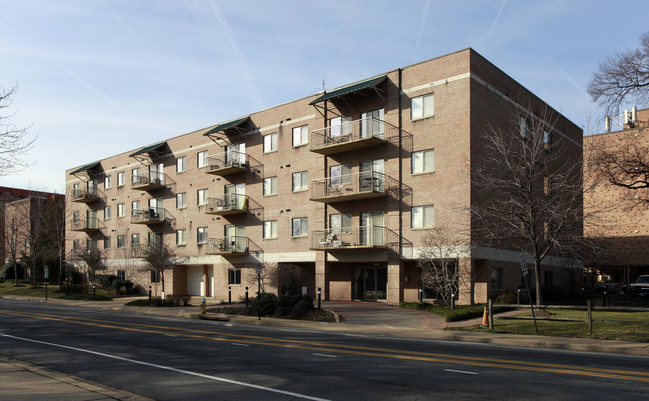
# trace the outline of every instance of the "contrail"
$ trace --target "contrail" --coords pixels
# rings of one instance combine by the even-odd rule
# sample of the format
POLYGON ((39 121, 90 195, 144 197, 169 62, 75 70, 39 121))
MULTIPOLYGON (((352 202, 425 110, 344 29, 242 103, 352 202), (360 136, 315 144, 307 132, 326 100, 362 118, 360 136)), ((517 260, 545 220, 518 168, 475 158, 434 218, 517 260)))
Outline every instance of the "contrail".
POLYGON ((491 36, 499 19, 503 8, 506 2, 506 0, 503 0, 499 9, 496 17, 492 25, 491 29, 489 33, 489 36, 491 36))
POLYGON ((415 53, 415 57, 414 61, 416 62, 418 59, 419 55, 419 51, 422 37, 423 37, 424 29, 428 13, 429 13, 430 5, 431 1, 427 0, 425 3, 424 9, 421 17, 418 34, 415 53))

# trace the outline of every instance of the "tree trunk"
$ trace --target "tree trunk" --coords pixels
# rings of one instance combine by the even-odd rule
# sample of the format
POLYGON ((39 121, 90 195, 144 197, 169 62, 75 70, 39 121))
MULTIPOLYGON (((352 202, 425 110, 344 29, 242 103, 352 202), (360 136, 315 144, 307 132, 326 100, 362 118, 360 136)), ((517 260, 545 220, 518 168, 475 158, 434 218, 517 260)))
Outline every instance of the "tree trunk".
POLYGON ((542 303, 541 285, 540 274, 540 265, 541 263, 539 259, 535 259, 534 264, 535 287, 536 293, 536 305, 541 305, 542 303))

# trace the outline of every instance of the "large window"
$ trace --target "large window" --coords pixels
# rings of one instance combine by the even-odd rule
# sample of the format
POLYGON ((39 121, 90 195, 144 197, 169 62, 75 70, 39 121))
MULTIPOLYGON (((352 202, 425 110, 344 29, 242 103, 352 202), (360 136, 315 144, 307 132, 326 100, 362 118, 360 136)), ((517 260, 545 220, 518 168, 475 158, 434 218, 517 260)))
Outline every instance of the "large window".
POLYGON ((203 168, 207 166, 207 163, 208 151, 202 151, 197 153, 197 167, 199 168, 203 168))
POLYGON ((186 245, 186 230, 184 229, 178 229, 176 232, 176 244, 179 245, 186 245))
POLYGON ((292 178, 292 191, 295 192, 300 191, 304 191, 308 189, 308 171, 304 171, 302 172, 293 173, 292 178))
POLYGON ((351 214, 330 214, 330 224, 331 234, 349 233, 351 229, 351 214))
POLYGON ((118 173, 117 174, 117 186, 120 187, 125 185, 125 174, 124 172, 120 172, 118 173))
POLYGON ((411 105, 411 119, 416 119, 420 118, 433 116, 434 112, 434 98, 433 94, 424 95, 412 98, 411 105))
POLYGON ((160 270, 151 270, 151 282, 153 284, 162 282, 161 281, 160 270))
POLYGON ((269 178, 264 178, 263 185, 263 195, 265 196, 272 195, 276 195, 277 193, 277 177, 267 177, 269 178))
POLYGON ((305 216, 300 218, 293 218, 292 221, 292 236, 295 237, 300 237, 307 236, 308 234, 308 220, 305 216))
POLYGON ((277 238, 277 223, 276 219, 271 221, 266 221, 264 222, 263 231, 263 237, 264 239, 268 239, 277 238))
POLYGON ((124 249, 125 247, 125 236, 123 235, 117 235, 117 248, 120 249, 124 249))
POLYGON ((117 217, 124 217, 125 215, 125 205, 122 203, 117 205, 117 217))
POLYGON ((347 184, 351 183, 351 165, 338 165, 334 166, 330 166, 330 185, 333 186, 343 184, 347 184))
POLYGON ((275 133, 264 136, 264 139, 263 152, 266 153, 277 151, 277 133, 275 133))
POLYGON ((136 169, 132 169, 132 183, 138 183, 140 178, 140 169, 138 168, 134 168, 136 169))
POLYGON ((434 171, 434 152, 432 149, 423 151, 413 152, 411 158, 412 162, 412 174, 425 173, 434 171))
POLYGON ((412 228, 432 228, 434 225, 434 208, 431 204, 427 206, 418 206, 412 207, 412 228))
POLYGON ((181 208, 185 208, 187 205, 186 200, 187 202, 186 196, 186 192, 184 192, 176 194, 176 207, 180 209, 181 208))
POLYGON ((240 285, 241 283, 241 270, 239 269, 229 269, 228 272, 228 285, 240 285))
POLYGON ((206 227, 198 227, 197 230, 197 243, 201 244, 207 242, 208 234, 208 228, 206 227))
POLYGON ((140 245, 140 234, 132 234, 131 237, 131 247, 134 248, 138 248, 140 245))
POLYGON ((177 173, 184 172, 187 170, 187 160, 186 156, 183 156, 176 159, 176 171, 177 173))
POLYGON ((520 134, 522 138, 527 139, 529 138, 532 129, 531 125, 529 121, 526 117, 520 115, 519 120, 519 124, 520 134))
POLYGON ((131 211, 132 211, 132 215, 136 215, 139 212, 140 208, 140 202, 138 201, 133 201, 131 211))
POLYGON ((111 206, 105 206, 104 209, 104 220, 106 220, 110 219, 112 215, 111 206))
POLYGON ((202 205, 206 205, 208 202, 208 189, 199 189, 197 192, 197 205, 201 206, 202 205))
POLYGON ((106 189, 110 189, 112 185, 112 179, 110 175, 106 175, 104 179, 104 188, 106 189))
POLYGON ((104 236, 104 249, 110 249, 111 247, 111 238, 110 236, 106 236, 105 238, 104 236))
POLYGON ((297 146, 304 145, 308 143, 308 125, 298 127, 294 127, 292 131, 293 133, 293 146, 297 146))

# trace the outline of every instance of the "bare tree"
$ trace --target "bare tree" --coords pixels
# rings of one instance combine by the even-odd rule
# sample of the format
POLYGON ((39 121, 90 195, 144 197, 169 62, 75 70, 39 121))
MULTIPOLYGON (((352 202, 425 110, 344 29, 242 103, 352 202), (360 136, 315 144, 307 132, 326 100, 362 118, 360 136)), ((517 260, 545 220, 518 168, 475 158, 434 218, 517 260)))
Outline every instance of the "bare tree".
POLYGON ((184 263, 169 247, 165 245, 163 241, 159 240, 160 241, 150 241, 142 252, 146 266, 142 270, 149 271, 156 271, 160 276, 162 288, 162 297, 164 300, 165 288, 165 282, 164 273, 168 270, 172 270, 175 265, 184 263))
POLYGON ((649 33, 645 33, 640 38, 640 49, 627 50, 608 57, 600 64, 599 68, 589 83, 587 90, 593 100, 597 102, 608 112, 613 112, 625 101, 632 99, 645 104, 649 99, 649 33))
MULTIPOLYGON (((294 264, 281 262, 279 263, 264 263, 264 267, 262 272, 259 277, 260 281, 260 292, 267 292, 266 289, 275 288, 280 294, 289 294, 295 291, 304 284, 304 270, 301 266, 294 264)), ((257 275, 251 275, 247 277, 247 284, 251 287, 257 287, 257 275)))
POLYGON ((5 227, 5 236, 6 248, 9 252, 10 258, 13 265, 15 285, 18 286, 18 257, 23 241, 23 231, 22 229, 23 223, 20 218, 20 215, 12 213, 7 218, 7 223, 5 227))
POLYGON ((85 247, 81 248, 76 251, 76 257, 84 262, 82 265, 83 272, 85 277, 86 293, 88 293, 88 285, 94 278, 96 271, 104 268, 104 257, 103 252, 96 246, 96 242, 93 246, 89 244, 85 247))
POLYGON ((458 257, 469 249, 469 243, 467 238, 461 231, 442 225, 432 228, 423 243, 418 259, 419 277, 424 288, 433 290, 447 305, 451 303, 452 294, 457 295, 461 287, 466 284, 458 265, 458 257))
POLYGON ((58 261, 59 283, 61 287, 65 273, 64 269, 65 257, 65 234, 66 216, 65 201, 62 195, 55 194, 48 202, 46 212, 48 218, 46 221, 47 238, 49 246, 48 249, 48 256, 58 261))
POLYGON ((23 237, 25 241, 25 245, 21 252, 21 258, 24 262, 24 265, 29 269, 32 286, 36 286, 38 277, 42 270, 42 263, 48 252, 49 244, 46 231, 47 209, 48 199, 39 197, 31 197, 24 200, 25 207, 20 208, 20 212, 24 214, 23 220, 26 224, 23 227, 24 232, 23 237))
POLYGON ((536 115, 529 110, 512 116, 510 129, 486 128, 483 135, 483 145, 482 160, 474 171, 474 182, 482 200, 472 210, 478 241, 484 245, 518 249, 532 259, 536 291, 536 303, 541 305, 541 262, 549 255, 572 257, 583 247, 583 187, 581 148, 564 137, 557 137, 565 135, 554 128, 558 118, 549 108, 536 115))
MULTIPOLYGON (((18 127, 11 123, 11 119, 15 114, 4 115, 0 114, 0 176, 6 176, 17 172, 27 167, 30 164, 24 158, 33 145, 36 138, 29 138, 28 133, 29 127, 18 127)), ((12 105, 12 98, 16 93, 18 89, 16 85, 7 90, 0 86, 0 112, 12 105)))

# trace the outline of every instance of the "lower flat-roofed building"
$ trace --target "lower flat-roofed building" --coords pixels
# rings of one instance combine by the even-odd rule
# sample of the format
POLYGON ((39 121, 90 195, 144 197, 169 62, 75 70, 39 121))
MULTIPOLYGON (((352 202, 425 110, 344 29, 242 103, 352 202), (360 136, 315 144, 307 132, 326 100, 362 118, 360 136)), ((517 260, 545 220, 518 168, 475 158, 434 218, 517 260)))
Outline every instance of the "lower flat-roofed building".
MULTIPOLYGON (((157 240, 165 244, 177 263, 165 273, 165 293, 198 295, 220 299, 242 299, 248 286, 252 297, 256 289, 256 267, 291 266, 301 272, 297 290, 315 297, 319 288, 325 301, 382 301, 393 303, 436 297, 420 285, 417 262, 426 237, 434 226, 445 225, 472 232, 471 205, 480 201, 471 181, 482 149, 481 136, 486 127, 510 127, 513 114, 525 112, 530 104, 542 109, 546 104, 473 50, 467 49, 263 110, 68 170, 66 174, 70 222, 68 244, 82 250, 87 246, 101 249, 106 272, 132 279, 145 292, 151 284, 154 296, 161 293, 158 275, 147 271, 141 250, 157 240)), ((502 291, 516 291, 521 282, 518 252, 511 249, 473 249, 469 247, 452 255, 466 282, 457 297, 459 303, 481 302, 502 291)), ((580 153, 582 130, 560 115, 558 125, 580 153)), ((560 268, 550 264, 543 268, 551 270, 560 268)))

